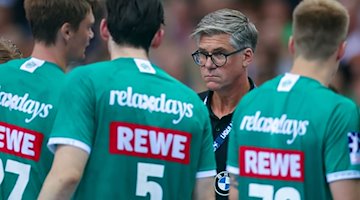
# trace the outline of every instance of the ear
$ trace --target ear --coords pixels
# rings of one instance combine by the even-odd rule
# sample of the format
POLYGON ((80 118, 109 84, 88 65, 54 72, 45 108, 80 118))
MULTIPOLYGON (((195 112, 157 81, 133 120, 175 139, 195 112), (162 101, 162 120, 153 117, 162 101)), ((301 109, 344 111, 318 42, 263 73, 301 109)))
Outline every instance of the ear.
POLYGON ((100 23, 100 34, 103 40, 108 41, 110 37, 110 34, 107 26, 107 22, 105 18, 103 18, 100 23))
POLYGON ((73 34, 73 32, 70 24, 68 23, 64 23, 60 28, 60 30, 59 30, 62 37, 62 39, 63 37, 65 41, 69 41, 71 38, 73 34))
POLYGON ((243 56, 244 56, 243 63, 243 67, 246 68, 251 64, 253 60, 254 54, 253 50, 250 48, 246 48, 248 49, 245 49, 243 56))
POLYGON ((344 56, 346 47, 347 46, 347 42, 345 41, 344 41, 339 45, 336 58, 337 62, 338 61, 344 56))
POLYGON ((293 56, 295 55, 295 47, 294 40, 293 36, 290 36, 288 43, 288 49, 289 53, 293 56))
POLYGON ((160 28, 155 34, 152 40, 151 45, 152 48, 158 48, 160 45, 164 37, 165 32, 163 28, 164 27, 160 27, 160 28))

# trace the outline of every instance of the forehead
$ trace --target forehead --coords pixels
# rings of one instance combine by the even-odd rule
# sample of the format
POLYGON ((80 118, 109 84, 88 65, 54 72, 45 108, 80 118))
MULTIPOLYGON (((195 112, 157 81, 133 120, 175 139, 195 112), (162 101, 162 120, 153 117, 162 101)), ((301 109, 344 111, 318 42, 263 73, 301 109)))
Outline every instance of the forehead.
POLYGON ((200 36, 198 45, 199 49, 204 49, 210 51, 216 49, 227 49, 232 48, 231 44, 230 43, 230 35, 228 34, 218 34, 214 35, 204 35, 200 36))

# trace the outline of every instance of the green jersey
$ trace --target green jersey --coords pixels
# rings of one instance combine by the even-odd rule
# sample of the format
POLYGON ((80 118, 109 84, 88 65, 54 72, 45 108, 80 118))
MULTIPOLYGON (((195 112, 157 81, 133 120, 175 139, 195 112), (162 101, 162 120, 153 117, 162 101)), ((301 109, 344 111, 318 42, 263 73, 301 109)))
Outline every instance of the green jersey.
POLYGON ((237 107, 233 117, 233 128, 230 134, 228 163, 227 168, 229 172, 238 175, 239 199, 285 199, 294 200, 305 199, 310 200, 331 199, 329 183, 340 180, 360 178, 359 117, 357 106, 350 100, 335 93, 322 85, 317 81, 309 78, 293 74, 285 74, 267 82, 244 97, 237 107))
POLYGON ((120 58, 115 60, 97 63, 75 69, 68 75, 65 89, 62 95, 63 100, 60 104, 59 110, 48 145, 52 149, 58 144, 66 144, 80 148, 89 153, 89 158, 81 181, 74 195, 74 199, 191 199, 196 178, 214 176, 216 172, 212 143, 211 127, 206 108, 195 92, 170 76, 162 70, 145 59, 120 58))
POLYGON ((47 140, 53 124, 60 91, 59 85, 63 82, 65 74, 57 65, 33 58, 8 61, 4 64, 0 65, 0 166, 0 199, 36 199, 40 191, 43 182, 51 166, 53 156, 46 146, 47 140))

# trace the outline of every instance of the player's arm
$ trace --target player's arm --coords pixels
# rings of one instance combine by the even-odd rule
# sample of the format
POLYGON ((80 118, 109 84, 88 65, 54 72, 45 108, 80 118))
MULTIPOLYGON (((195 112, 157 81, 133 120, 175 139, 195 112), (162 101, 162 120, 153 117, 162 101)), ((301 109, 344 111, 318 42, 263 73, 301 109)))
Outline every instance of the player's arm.
POLYGON ((76 147, 65 145, 58 145, 55 155, 53 163, 50 171, 44 183, 42 188, 38 199, 41 200, 70 199, 74 192, 77 186, 81 179, 88 157, 88 153, 81 149, 76 147))
POLYGON ((193 199, 196 200, 211 200, 215 199, 215 195, 213 186, 214 184, 214 177, 207 177, 205 178, 197 178, 193 195, 193 199))
POLYGON ((230 185, 229 196, 229 200, 238 200, 238 195, 239 197, 238 192, 239 192, 238 189, 238 183, 236 177, 238 175, 232 174, 230 174, 230 185))
POLYGON ((330 183, 330 189, 334 200, 359 200, 360 198, 360 179, 351 179, 347 180, 341 180, 330 183))

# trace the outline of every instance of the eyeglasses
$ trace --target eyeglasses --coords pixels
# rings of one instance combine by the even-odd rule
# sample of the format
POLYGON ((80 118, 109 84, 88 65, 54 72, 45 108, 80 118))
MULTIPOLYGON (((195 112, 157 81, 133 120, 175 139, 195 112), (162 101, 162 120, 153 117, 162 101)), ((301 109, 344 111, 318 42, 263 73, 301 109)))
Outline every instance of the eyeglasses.
POLYGON ((200 66, 204 66, 205 65, 208 58, 209 57, 210 57, 212 62, 218 67, 220 67, 226 64, 228 55, 229 56, 235 54, 242 51, 249 47, 246 47, 242 48, 226 54, 227 53, 213 53, 203 52, 199 50, 198 50, 193 53, 192 52, 192 57, 195 63, 200 66))

